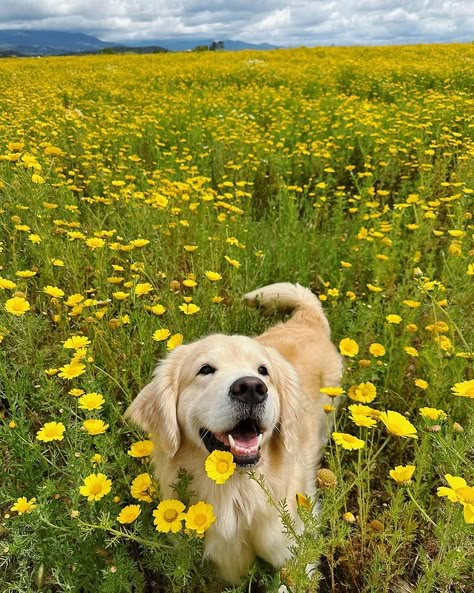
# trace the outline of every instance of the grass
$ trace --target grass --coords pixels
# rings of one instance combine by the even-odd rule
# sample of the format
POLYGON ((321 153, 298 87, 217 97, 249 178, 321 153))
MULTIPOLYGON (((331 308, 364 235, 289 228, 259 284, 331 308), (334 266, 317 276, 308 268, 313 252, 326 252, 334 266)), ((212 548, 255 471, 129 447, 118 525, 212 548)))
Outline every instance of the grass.
MULTIPOLYGON (((167 342, 152 339, 158 328, 189 341, 211 332, 258 334, 273 321, 242 305, 242 293, 273 281, 299 282, 312 288, 322 299, 337 344, 345 337, 357 341, 359 353, 346 359, 343 387, 354 396, 354 386, 371 381, 377 392, 372 408, 401 412, 416 426, 418 439, 391 436, 380 422, 372 429, 356 426, 349 416, 349 396, 336 416, 336 430, 365 440, 363 450, 345 450, 330 441, 323 463, 338 478, 335 488, 320 489, 318 522, 302 507, 306 532, 294 538, 294 556, 280 576, 258 562, 240 590, 276 590, 282 577, 292 591, 345 592, 469 592, 474 568, 469 490, 456 502, 437 496, 437 488, 447 486, 446 473, 472 483, 472 397, 454 396, 453 385, 472 381, 473 225, 472 221, 474 134, 472 45, 387 48, 342 48, 183 55, 75 57, 0 61, 0 198, 1 247, 0 260, 0 448, 3 464, 0 486, 0 579, 2 592, 58 592, 139 593, 219 590, 211 565, 202 560, 202 540, 186 534, 167 535, 156 532, 152 514, 160 499, 157 492, 150 503, 131 497, 130 484, 139 474, 152 472, 148 457, 132 458, 126 451, 144 436, 122 419, 126 407, 149 378, 156 361, 167 354, 167 342), (78 491, 87 475, 101 472, 112 481, 111 492, 92 503, 78 491), (78 354, 85 371, 70 379, 59 376, 74 355, 64 344, 73 335, 88 337, 87 351, 78 354), (36 435, 46 422, 60 422, 66 427, 62 440, 40 441, 36 435), (104 395, 103 408, 89 411, 82 408, 73 389, 104 395), (388 473, 399 464, 416 467, 410 485, 399 485, 388 473), (129 504, 140 504, 141 514, 132 524, 118 523, 119 512, 129 504), (82 423, 93 417, 108 425, 101 434, 89 435, 82 423), (15 296, 31 306, 24 314, 14 315, 7 303, 15 296), (424 406, 444 411, 447 418, 432 420, 419 414, 424 406), (20 497, 37 499, 20 515, 14 505, 20 497), (187 316, 179 308, 188 299, 200 309, 187 316), (371 344, 383 344, 386 354, 376 357, 368 352, 371 344), (307 577, 304 567, 320 558, 319 570, 307 577), (223 278, 212 283, 204 272, 217 271, 223 278), (50 285, 65 293, 55 297, 43 291, 50 285), (387 314, 401 317, 398 323, 387 322, 387 314)), ((177 498, 185 500, 193 484, 184 474, 176 485, 177 498)), ((292 522, 282 501, 272 501, 280 506, 284 528, 292 532, 292 522)))

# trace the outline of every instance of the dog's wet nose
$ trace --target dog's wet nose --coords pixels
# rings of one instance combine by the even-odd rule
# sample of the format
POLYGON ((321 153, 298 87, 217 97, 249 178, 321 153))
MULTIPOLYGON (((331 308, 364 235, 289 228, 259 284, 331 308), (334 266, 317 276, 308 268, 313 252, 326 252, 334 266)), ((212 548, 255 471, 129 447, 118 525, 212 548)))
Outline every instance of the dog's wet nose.
POLYGON ((230 388, 230 397, 243 403, 253 405, 261 403, 268 397, 268 389, 265 383, 257 377, 247 376, 249 377, 242 377, 233 382, 230 388))

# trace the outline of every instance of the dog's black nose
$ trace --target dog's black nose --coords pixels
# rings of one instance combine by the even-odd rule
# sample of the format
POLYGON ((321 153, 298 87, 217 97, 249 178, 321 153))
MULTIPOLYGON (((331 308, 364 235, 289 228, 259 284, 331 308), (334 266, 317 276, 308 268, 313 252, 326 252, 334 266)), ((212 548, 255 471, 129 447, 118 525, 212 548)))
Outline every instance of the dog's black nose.
POLYGON ((235 399, 243 403, 253 405, 261 403, 268 397, 268 389, 265 383, 257 377, 247 376, 249 377, 242 377, 233 382, 230 388, 230 395, 232 399, 235 399))

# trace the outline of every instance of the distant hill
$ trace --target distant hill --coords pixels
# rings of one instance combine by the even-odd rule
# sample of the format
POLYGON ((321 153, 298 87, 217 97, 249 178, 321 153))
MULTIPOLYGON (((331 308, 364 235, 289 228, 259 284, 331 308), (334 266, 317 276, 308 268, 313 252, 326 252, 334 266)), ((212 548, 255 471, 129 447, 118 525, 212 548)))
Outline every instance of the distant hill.
MULTIPOLYGON (((11 30, 0 30, 0 56, 39 56, 90 53, 153 53, 165 51, 188 51, 197 46, 212 45, 213 39, 182 39, 178 38, 158 40, 109 42, 105 42, 93 36, 79 33, 43 30, 25 30, 13 29, 11 30)), ((252 44, 235 40, 224 40, 224 50, 238 50, 247 49, 262 50, 272 49, 276 47, 269 44, 252 44)))
POLYGON ((114 45, 110 43, 102 41, 92 36, 80 33, 73 33, 57 31, 37 30, 0 30, 0 51, 3 53, 11 53, 23 55, 58 55, 67 53, 90 52, 95 52, 114 45))
POLYGON ((162 47, 149 43, 138 48, 134 48, 129 45, 125 45, 103 41, 93 36, 80 33, 40 30, 0 30, 0 55, 33 56, 62 55, 84 53, 97 53, 101 52, 128 53, 136 50, 136 53, 150 53, 168 51, 162 47))

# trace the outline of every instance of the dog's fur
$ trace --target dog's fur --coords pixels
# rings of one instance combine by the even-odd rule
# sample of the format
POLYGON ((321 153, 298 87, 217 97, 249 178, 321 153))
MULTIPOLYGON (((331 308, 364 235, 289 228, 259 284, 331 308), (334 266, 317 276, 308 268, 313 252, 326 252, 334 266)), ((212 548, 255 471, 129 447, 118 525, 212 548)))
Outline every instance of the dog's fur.
MULTIPOLYGON (((205 552, 216 564, 223 578, 230 583, 236 583, 244 576, 257 555, 279 569, 289 558, 288 541, 276 511, 268 502, 260 485, 248 477, 245 466, 253 465, 257 475, 263 476, 267 487, 275 501, 286 499, 289 510, 297 521, 296 493, 315 494, 315 472, 328 436, 323 404, 334 402, 319 392, 321 387, 338 385, 341 373, 341 360, 330 338, 330 329, 319 300, 311 291, 297 284, 276 283, 247 294, 244 299, 267 307, 294 312, 288 320, 274 326, 257 338, 215 334, 175 349, 158 366, 151 381, 140 393, 127 411, 127 416, 152 435, 155 444, 154 455, 155 471, 164 498, 174 498, 172 484, 180 467, 193 475, 192 487, 197 499, 212 504, 217 519, 205 535, 205 552), (242 465, 226 483, 218 485, 206 476, 204 465, 209 452, 204 439, 209 438, 222 449, 229 449, 228 433, 244 418, 256 418, 257 431, 263 434, 258 454, 240 460, 242 465), (263 402, 236 401, 231 386, 242 377, 265 384, 268 391, 263 402), (203 365, 210 365, 216 372, 203 374, 203 365)), ((256 440, 238 433, 238 437, 254 444, 256 440)))

